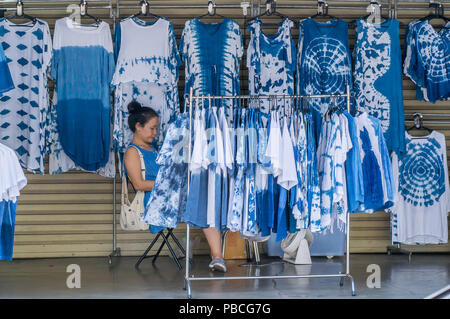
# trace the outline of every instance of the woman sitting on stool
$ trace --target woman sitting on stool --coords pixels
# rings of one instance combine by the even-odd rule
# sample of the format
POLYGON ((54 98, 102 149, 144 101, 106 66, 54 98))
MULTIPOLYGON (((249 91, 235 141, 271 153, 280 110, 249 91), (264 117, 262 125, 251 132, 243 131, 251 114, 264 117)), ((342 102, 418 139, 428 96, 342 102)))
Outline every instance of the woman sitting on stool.
MULTIPOLYGON (((159 166, 156 162, 157 152, 151 145, 158 132, 159 122, 159 117, 156 111, 151 108, 142 106, 137 102, 131 102, 128 106, 129 113, 128 122, 130 129, 134 134, 133 138, 124 156, 125 168, 125 172, 129 178, 133 186, 136 191, 144 191, 144 208, 147 204, 158 172, 159 166), (138 150, 142 153, 145 166, 145 180, 143 180, 141 170, 141 163, 138 150)), ((157 233, 165 228, 151 225, 150 230, 151 233, 157 233)))
MULTIPOLYGON (((158 114, 152 109, 148 107, 142 107, 140 103, 136 102, 131 102, 128 106, 129 113, 128 122, 130 128, 134 135, 131 143, 125 154, 124 160, 127 173, 135 189, 141 191, 145 191, 144 202, 144 208, 150 199, 151 190, 152 191, 159 167, 156 161, 157 153, 151 145, 158 132, 159 121, 158 114), (142 180, 140 159, 137 149, 143 154, 145 166, 145 180, 142 180)), ((211 227, 203 230, 203 231, 210 247, 212 260, 208 267, 212 270, 226 272, 226 266, 222 254, 221 235, 217 229, 211 227)), ((150 225, 150 233, 157 233, 165 228, 163 227, 150 225)))

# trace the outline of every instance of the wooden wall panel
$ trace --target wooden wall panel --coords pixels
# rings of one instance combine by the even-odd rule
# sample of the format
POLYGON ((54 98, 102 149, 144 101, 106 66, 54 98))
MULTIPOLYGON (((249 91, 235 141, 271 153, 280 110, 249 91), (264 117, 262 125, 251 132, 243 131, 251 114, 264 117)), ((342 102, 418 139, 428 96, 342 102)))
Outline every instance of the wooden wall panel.
MULTIPOLYGON (((77 170, 58 175, 35 175, 27 173, 28 184, 24 189, 18 203, 14 254, 14 258, 68 257, 75 256, 107 256, 112 250, 113 180, 77 170)), ((389 215, 383 211, 372 214, 352 214, 351 219, 351 252, 385 252, 390 239, 389 215)), ((163 1, 151 1, 151 5, 200 5, 204 8, 162 9, 150 9, 155 13, 171 19, 179 43, 185 21, 206 12, 206 1, 194 0, 167 0, 163 1)), ((66 7, 70 4, 77 4, 77 1, 61 1, 57 3, 30 1, 25 1, 25 11, 48 22, 52 33, 56 19, 67 16, 66 7), (32 7, 44 8, 40 10, 26 10, 32 7)), ((403 85, 405 112, 442 113, 450 114, 450 102, 427 103, 415 100, 415 85, 404 76, 403 85)), ((122 255, 135 256, 143 252, 153 237, 147 232, 123 232, 118 224, 117 246, 121 248, 122 255)), ((350 21, 366 14, 365 6, 368 1, 329 1, 329 13, 345 20, 350 21)), ((423 8, 419 11, 407 10, 399 10, 398 18, 403 24, 400 31, 402 48, 406 24, 414 19, 428 14, 427 3, 404 3, 400 0, 399 7, 423 8)), ((278 0, 278 11, 296 19, 304 18, 316 13, 316 9, 293 9, 281 8, 285 5, 316 6, 316 1, 278 0)), ((244 20, 241 8, 218 8, 217 12, 236 20, 241 26, 246 49, 249 39, 249 32, 243 28, 244 20)), ((108 5, 108 1, 90 3, 90 13, 110 23, 112 31, 113 22, 108 9, 96 9, 92 7, 108 5)), ((192 230, 192 238, 198 243, 194 250, 195 254, 208 254, 208 247, 200 230, 192 230)), ((416 247, 406 247, 416 251, 435 252, 450 252, 450 245, 429 245, 416 247)), ((241 87, 244 94, 248 92, 247 80, 248 76, 245 64, 245 53, 241 65, 241 87)), ((446 134, 448 148, 450 148, 450 124, 426 124, 446 134)), ((126 9, 120 8, 120 19, 137 12, 136 8, 126 9)), ((181 68, 179 82, 180 96, 184 95, 184 69, 181 68)), ((185 225, 181 224, 174 233, 183 241, 185 234, 185 225)), ((120 183, 117 182, 116 192, 117 212, 120 212, 120 183)), ((217 5, 239 5, 241 1, 237 0, 223 1, 218 0, 217 5)), ((350 46, 352 51, 355 40, 355 30, 350 28, 349 33, 350 46)), ((121 6, 135 6, 139 1, 120 1, 121 6)), ((298 30, 293 29, 292 34, 296 44, 298 39, 298 30)), ((10 7, 15 5, 0 0, 0 6, 10 7)), ((276 29, 265 27, 264 32, 273 34, 276 29)), ((277 17, 264 19, 278 21, 277 17)), ((54 84, 50 83, 51 92, 54 84)), ((163 250, 163 254, 167 254, 167 250, 163 250)), ((116 0, 111 2, 116 5, 116 0)))

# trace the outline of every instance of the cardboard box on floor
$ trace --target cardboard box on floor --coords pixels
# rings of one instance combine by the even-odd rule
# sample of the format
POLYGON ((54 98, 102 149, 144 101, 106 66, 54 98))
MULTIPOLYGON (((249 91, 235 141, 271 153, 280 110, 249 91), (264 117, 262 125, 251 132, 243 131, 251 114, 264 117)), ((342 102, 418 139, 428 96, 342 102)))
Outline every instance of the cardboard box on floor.
POLYGON ((225 246, 224 259, 228 260, 237 259, 247 259, 246 242, 246 240, 240 237, 240 233, 238 232, 231 232, 229 231, 226 236, 225 239, 225 246))

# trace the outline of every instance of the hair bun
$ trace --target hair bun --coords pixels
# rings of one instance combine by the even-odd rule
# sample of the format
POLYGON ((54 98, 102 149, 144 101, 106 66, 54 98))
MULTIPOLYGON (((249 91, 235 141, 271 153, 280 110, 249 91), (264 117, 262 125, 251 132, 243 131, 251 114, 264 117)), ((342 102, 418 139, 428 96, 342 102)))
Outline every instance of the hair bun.
POLYGON ((129 113, 133 114, 134 113, 138 113, 142 110, 142 106, 139 102, 135 101, 128 103, 128 109, 129 113))

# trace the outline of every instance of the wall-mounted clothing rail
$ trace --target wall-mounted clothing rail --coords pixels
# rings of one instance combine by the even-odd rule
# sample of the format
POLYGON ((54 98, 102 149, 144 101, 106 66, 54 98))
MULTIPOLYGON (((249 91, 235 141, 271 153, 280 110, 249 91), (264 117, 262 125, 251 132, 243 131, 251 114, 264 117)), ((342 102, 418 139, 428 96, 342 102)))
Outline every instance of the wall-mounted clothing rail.
MULTIPOLYGON (((79 5, 75 1, 59 0, 42 1, 38 0, 27 0, 24 4, 24 11, 37 11, 46 10, 50 9, 55 10, 67 11, 70 5, 79 5), (68 4, 64 7, 63 4, 68 4), (58 6, 54 6, 54 4, 58 6)), ((107 1, 103 0, 91 0, 87 3, 96 3, 93 5, 89 5, 87 10, 109 10, 109 14, 110 18, 115 18, 114 9, 113 5, 112 0, 107 1)), ((0 9, 8 11, 15 11, 17 6, 11 6, 18 1, 12 0, 0 0, 0 9), (10 4, 7 6, 3 6, 3 4, 10 4)))
MULTIPOLYGON (((267 279, 284 279, 307 278, 340 278, 340 284, 342 287, 344 278, 350 279, 351 283, 352 296, 356 295, 353 277, 351 276, 350 271, 350 214, 347 212, 346 223, 346 269, 345 273, 333 274, 309 275, 288 275, 266 276, 251 276, 197 277, 190 275, 190 259, 186 257, 185 282, 184 288, 186 289, 188 298, 192 298, 191 285, 191 281, 222 280, 244 280, 267 279)), ((191 88, 187 104, 189 107, 189 132, 188 159, 188 194, 190 190, 190 174, 192 127, 192 117, 194 101, 204 99, 222 99, 226 98, 233 99, 248 99, 253 97, 249 95, 241 96, 231 96, 227 97, 219 96, 193 96, 193 89, 191 88)), ((345 97, 347 101, 347 110, 350 110, 350 103, 351 95, 350 88, 347 84, 346 94, 340 94, 308 95, 290 96, 293 98, 299 97, 310 98, 322 98, 345 97)), ((190 228, 189 224, 186 224, 187 229, 186 252, 186 256, 190 256, 190 228)), ((270 98, 274 96, 256 96, 252 98, 254 99, 270 98)))

